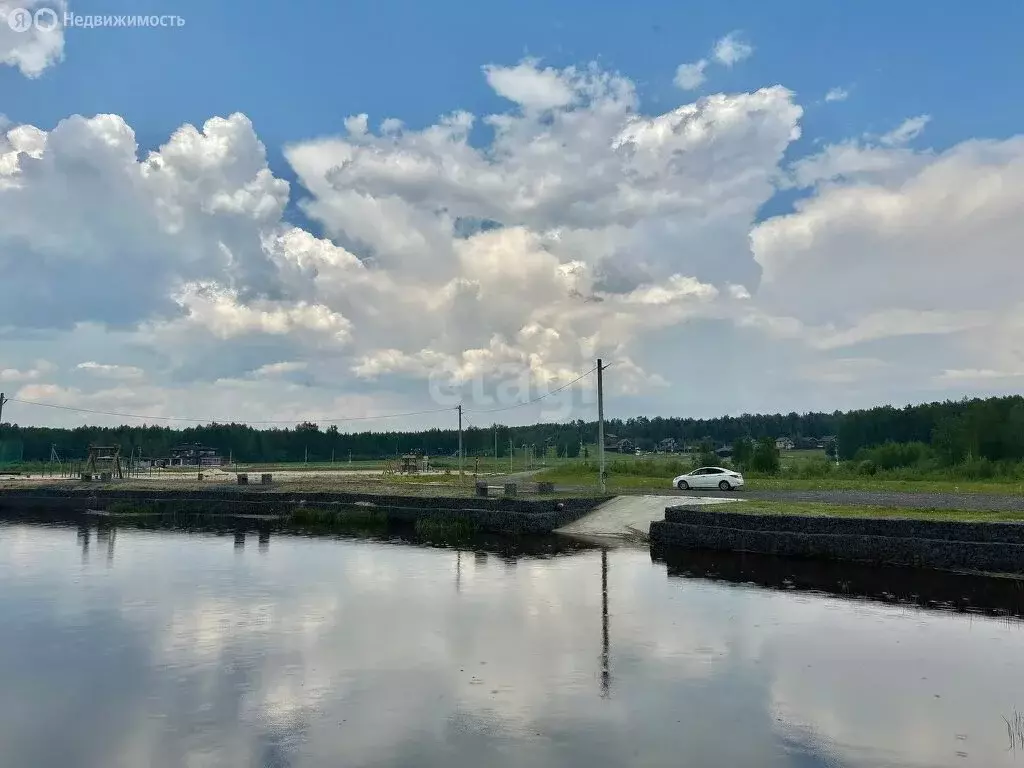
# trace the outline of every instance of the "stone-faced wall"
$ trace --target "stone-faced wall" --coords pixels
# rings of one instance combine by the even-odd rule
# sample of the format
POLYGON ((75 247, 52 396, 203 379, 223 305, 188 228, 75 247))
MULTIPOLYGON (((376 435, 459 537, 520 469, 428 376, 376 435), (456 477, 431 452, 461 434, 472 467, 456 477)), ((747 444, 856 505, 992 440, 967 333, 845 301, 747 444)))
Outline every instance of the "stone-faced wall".
POLYGON ((665 520, 652 522, 650 530, 652 548, 658 551, 674 548, 706 549, 816 558, 855 560, 902 565, 1024 574, 1024 526, 1016 524, 951 523, 894 519, 862 519, 713 512, 694 507, 667 508, 665 520))
POLYGON ((1024 523, 977 523, 953 521, 932 521, 903 518, 870 518, 761 514, 721 511, 709 511, 707 507, 683 506, 665 508, 665 521, 680 523, 770 531, 786 531, 800 533, 867 535, 960 541, 986 541, 1024 544, 1024 523))
POLYGON ((294 508, 301 505, 319 508, 369 506, 385 512, 389 519, 408 522, 421 518, 441 520, 456 517, 472 521, 481 532, 536 534, 547 533, 584 515, 606 499, 584 498, 529 500, 524 499, 396 496, 361 493, 313 493, 215 489, 195 491, 152 491, 129 489, 94 489, 22 489, 0 493, 0 514, 30 510, 72 513, 92 509, 104 509, 115 504, 136 505, 148 511, 167 513, 218 515, 287 515, 294 508))

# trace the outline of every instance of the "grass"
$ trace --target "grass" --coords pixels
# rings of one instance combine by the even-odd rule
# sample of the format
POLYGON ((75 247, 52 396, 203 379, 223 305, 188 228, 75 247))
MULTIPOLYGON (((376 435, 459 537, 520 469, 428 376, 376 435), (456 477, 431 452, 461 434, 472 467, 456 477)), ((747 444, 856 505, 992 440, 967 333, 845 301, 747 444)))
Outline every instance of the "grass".
POLYGON ((976 511, 930 508, 898 508, 863 505, 840 505, 812 502, 775 502, 751 501, 731 503, 723 506, 708 507, 709 511, 723 511, 756 514, 796 515, 823 517, 882 518, 896 518, 938 521, 980 522, 1024 522, 1024 511, 1002 511, 998 510, 976 511))
POLYGON ((427 518, 418 518, 415 523, 415 531, 417 535, 432 539, 451 540, 459 540, 471 538, 479 533, 478 525, 473 521, 462 518, 433 519, 427 518))
POLYGON ((302 525, 339 529, 360 530, 377 530, 387 526, 388 520, 386 512, 372 508, 354 507, 338 507, 334 508, 318 507, 298 507, 290 513, 290 522, 302 525))
POLYGON ((1008 495, 1024 493, 1024 483, 1018 480, 986 480, 894 479, 871 477, 842 477, 806 478, 779 476, 760 477, 745 473, 746 489, 773 490, 841 490, 950 493, 982 493, 1008 495))
MULTIPOLYGON (((836 467, 825 459, 821 451, 785 451, 781 457, 782 471, 774 476, 745 472, 746 490, 837 490, 958 493, 1024 494, 1024 482, 1018 477, 1009 476, 984 479, 955 478, 955 469, 936 472, 928 472, 909 470, 880 471, 872 475, 857 475, 849 463, 836 467)), ((614 454, 606 459, 608 487, 611 492, 644 490, 662 492, 668 489, 672 478, 693 468, 689 458, 656 456, 624 457, 614 454)), ((566 463, 543 471, 533 479, 550 481, 562 486, 598 487, 597 466, 595 461, 581 462, 566 463)))

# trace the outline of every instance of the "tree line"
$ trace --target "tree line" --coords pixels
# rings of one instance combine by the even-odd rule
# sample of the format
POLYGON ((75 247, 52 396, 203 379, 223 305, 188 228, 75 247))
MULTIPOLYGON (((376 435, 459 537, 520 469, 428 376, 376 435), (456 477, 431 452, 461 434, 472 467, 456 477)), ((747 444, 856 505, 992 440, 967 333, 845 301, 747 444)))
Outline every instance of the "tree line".
MULTIPOLYGON (((938 402, 896 408, 892 406, 833 413, 746 414, 708 419, 645 417, 607 420, 605 435, 629 439, 640 450, 655 450, 661 441, 672 437, 678 445, 697 448, 733 446, 742 439, 757 441, 787 437, 795 439, 835 437, 839 457, 853 460, 861 451, 888 444, 916 443, 927 446, 932 455, 949 464, 982 458, 992 461, 1024 459, 1024 397, 1008 397, 938 402)), ((413 431, 342 431, 335 425, 298 424, 293 428, 260 429, 244 424, 214 424, 180 429, 150 425, 137 426, 57 428, 0 424, 0 458, 16 456, 25 461, 47 461, 54 447, 62 458, 82 458, 90 445, 119 445, 124 456, 133 453, 150 458, 168 457, 175 445, 201 443, 241 462, 317 462, 380 459, 417 451, 432 456, 456 456, 458 448, 458 432, 456 428, 413 431)), ((579 421, 511 427, 506 425, 467 428, 462 435, 466 456, 509 456, 510 447, 521 457, 524 450, 575 457, 597 441, 597 421, 579 421)))

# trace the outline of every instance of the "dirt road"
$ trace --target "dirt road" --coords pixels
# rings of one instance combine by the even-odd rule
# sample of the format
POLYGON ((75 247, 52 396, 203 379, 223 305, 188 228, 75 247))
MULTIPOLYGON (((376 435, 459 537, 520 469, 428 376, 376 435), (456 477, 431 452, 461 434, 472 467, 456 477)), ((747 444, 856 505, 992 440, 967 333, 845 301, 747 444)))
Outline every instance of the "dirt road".
POLYGON ((747 500, 814 502, 851 506, 868 506, 927 509, 949 509, 975 511, 1024 511, 1024 495, 1006 495, 967 493, 881 491, 837 490, 752 490, 732 492, 705 491, 676 492, 675 495, 702 496, 747 500))

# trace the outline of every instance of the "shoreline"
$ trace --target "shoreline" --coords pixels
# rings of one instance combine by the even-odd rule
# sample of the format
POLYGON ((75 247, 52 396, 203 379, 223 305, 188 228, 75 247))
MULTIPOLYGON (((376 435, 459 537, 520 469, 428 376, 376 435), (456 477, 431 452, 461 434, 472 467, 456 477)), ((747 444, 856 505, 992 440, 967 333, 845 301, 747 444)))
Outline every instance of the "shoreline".
POLYGON ((900 517, 878 518, 790 515, 747 512, 709 511, 705 508, 681 505, 666 508, 664 518, 650 523, 651 551, 659 554, 682 550, 705 550, 780 556, 799 559, 836 560, 994 574, 1024 574, 1024 523, 933 521, 900 517))
POLYGON ((604 497, 584 498, 553 495, 540 498, 453 496, 428 496, 407 494, 337 491, 256 490, 243 486, 241 490, 221 486, 207 489, 118 489, 87 487, 43 487, 0 490, 0 517, 18 517, 24 514, 50 516, 57 520, 63 514, 125 519, 142 516, 178 516, 220 519, 280 521, 312 527, 334 524, 344 526, 349 519, 357 521, 371 515, 389 523, 471 527, 479 532, 518 535, 546 534, 585 515, 604 501, 604 497))

